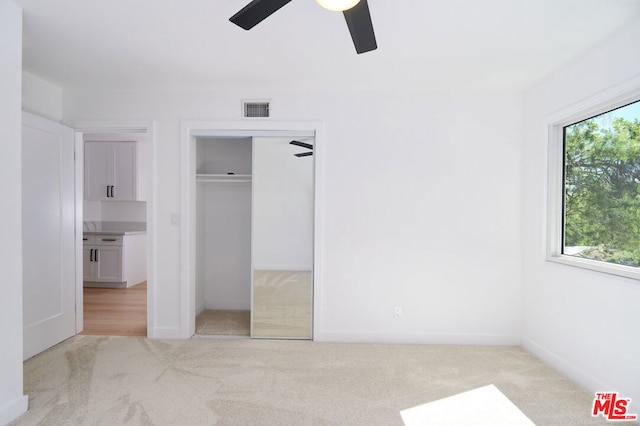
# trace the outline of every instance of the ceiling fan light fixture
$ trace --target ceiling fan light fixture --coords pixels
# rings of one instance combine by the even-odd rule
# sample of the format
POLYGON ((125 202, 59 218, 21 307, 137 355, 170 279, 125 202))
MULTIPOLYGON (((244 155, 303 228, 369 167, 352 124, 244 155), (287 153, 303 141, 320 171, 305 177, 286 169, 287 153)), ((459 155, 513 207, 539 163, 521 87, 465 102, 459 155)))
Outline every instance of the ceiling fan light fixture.
POLYGON ((317 3, 324 8, 331 11, 344 11, 352 8, 358 4, 361 0, 316 0, 317 3))

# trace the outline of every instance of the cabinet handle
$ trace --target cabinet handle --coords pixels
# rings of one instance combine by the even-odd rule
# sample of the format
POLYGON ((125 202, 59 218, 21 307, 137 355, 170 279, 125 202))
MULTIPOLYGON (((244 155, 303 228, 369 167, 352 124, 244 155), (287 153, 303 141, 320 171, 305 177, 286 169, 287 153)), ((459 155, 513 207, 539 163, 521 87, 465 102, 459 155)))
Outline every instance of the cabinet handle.
POLYGON ((89 239, 87 238, 83 238, 83 241, 87 241, 89 239))
POLYGON ((96 249, 95 248, 94 261, 97 262, 99 261, 98 257, 98 253, 99 251, 100 250, 96 249))
POLYGON ((113 199, 114 195, 114 187, 112 184, 111 189, 111 196, 113 199))
POLYGON ((101 241, 112 242, 114 242, 118 240, 114 238, 104 238, 102 239, 101 240, 101 241))
POLYGON ((111 197, 109 195, 109 188, 110 188, 107 184, 106 189, 106 196, 107 198, 111 197))
POLYGON ((93 262, 93 250, 95 249, 90 249, 90 262, 93 262))

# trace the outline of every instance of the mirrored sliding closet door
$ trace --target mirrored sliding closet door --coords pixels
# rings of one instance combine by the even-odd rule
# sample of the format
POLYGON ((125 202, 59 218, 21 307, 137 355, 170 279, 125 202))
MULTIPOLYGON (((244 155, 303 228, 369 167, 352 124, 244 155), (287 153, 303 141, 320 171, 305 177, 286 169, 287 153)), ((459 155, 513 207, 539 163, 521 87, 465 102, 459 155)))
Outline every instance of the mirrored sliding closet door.
POLYGON ((251 337, 303 339, 312 339, 313 251, 314 171, 313 138, 294 138, 254 137, 253 141, 252 214, 252 288, 251 337))

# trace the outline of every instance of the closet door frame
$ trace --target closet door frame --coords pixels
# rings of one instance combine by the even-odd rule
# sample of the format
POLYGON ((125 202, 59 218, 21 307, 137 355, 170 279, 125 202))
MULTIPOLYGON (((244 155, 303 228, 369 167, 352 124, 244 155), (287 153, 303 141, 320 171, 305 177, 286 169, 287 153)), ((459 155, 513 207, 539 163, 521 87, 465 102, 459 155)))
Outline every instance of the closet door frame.
POLYGON ((323 341, 321 328, 322 320, 322 258, 323 248, 322 233, 323 225, 322 208, 324 204, 323 189, 323 144, 324 124, 319 121, 262 121, 182 121, 180 133, 181 137, 181 152, 180 177, 181 198, 180 217, 181 221, 180 238, 181 251, 180 282, 180 338, 190 338, 195 333, 196 289, 196 138, 201 137, 289 137, 293 138, 314 137, 314 183, 313 292, 313 315, 312 340, 323 341))

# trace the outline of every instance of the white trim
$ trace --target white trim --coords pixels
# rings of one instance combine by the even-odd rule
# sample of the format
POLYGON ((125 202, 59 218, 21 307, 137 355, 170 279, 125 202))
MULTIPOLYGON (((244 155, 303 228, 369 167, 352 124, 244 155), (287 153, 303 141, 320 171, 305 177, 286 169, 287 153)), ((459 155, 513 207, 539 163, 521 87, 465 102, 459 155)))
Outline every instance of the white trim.
POLYGON ((153 338, 158 339, 181 339, 181 333, 180 328, 174 327, 157 327, 153 330, 154 334, 153 338))
POLYGON ((196 186, 195 169, 195 137, 201 137, 315 137, 314 154, 315 159, 314 176, 315 191, 314 208, 314 266, 313 337, 320 336, 320 329, 322 314, 322 272, 323 220, 322 209, 324 205, 324 192, 323 141, 324 133, 323 122, 316 121, 182 121, 180 131, 181 157, 180 164, 181 170, 180 197, 182 225, 180 231, 180 293, 181 297, 180 316, 180 338, 190 338, 195 332, 195 272, 196 268, 195 255, 195 190, 196 186))
POLYGON ((288 130, 248 129, 244 130, 240 129, 223 129, 219 130, 205 129, 194 129, 191 136, 204 138, 208 137, 223 138, 240 138, 244 139, 254 137, 296 137, 301 138, 314 136, 314 132, 306 130, 288 130))
POLYGON ((91 139, 84 141, 87 142, 94 142, 105 141, 112 142, 116 141, 127 142, 137 142, 146 143, 146 139, 147 137, 146 133, 142 131, 138 132, 124 132, 119 129, 115 129, 114 133, 90 133, 91 139))
POLYGON ((156 145, 156 121, 79 121, 68 124, 78 133, 101 133, 110 132, 119 133, 136 132, 142 130, 146 132, 146 208, 147 230, 147 338, 161 338, 166 334, 163 329, 156 327, 156 313, 155 308, 157 304, 156 286, 157 282, 157 246, 156 241, 157 231, 156 208, 157 168, 156 145))
POLYGON ((0 425, 8 424, 27 412, 28 406, 28 396, 24 395, 19 397, 1 407, 0 408, 0 425))
POLYGON ((353 332, 331 331, 324 331, 322 336, 314 336, 314 340, 319 341, 353 343, 377 343, 400 344, 444 344, 467 345, 495 345, 520 346, 521 342, 521 336, 509 334, 469 333, 447 333, 395 332, 381 332, 359 331, 353 332))
POLYGON ((640 268, 632 267, 570 256, 562 254, 563 213, 563 162, 564 158, 563 145, 563 128, 574 123, 640 100, 640 76, 611 88, 567 107, 548 116, 546 120, 548 124, 548 149, 547 216, 547 244, 546 260, 562 264, 630 278, 640 280, 640 268))
POLYGON ((616 264, 561 254, 548 257, 547 260, 549 261, 574 267, 578 267, 603 273, 605 273, 633 279, 640 280, 640 268, 637 268, 616 264))
POLYGON ((536 342, 528 338, 522 337, 522 347, 526 350, 542 360, 547 364, 560 371, 574 381, 580 384, 586 388, 594 391, 604 389, 610 389, 610 387, 581 369, 577 368, 574 364, 567 361, 555 353, 552 352, 536 342))
MULTIPOLYGON (((540 359, 546 364, 561 372, 571 380, 579 384, 592 393, 606 391, 616 391, 621 393, 623 397, 631 394, 628 390, 616 388, 609 383, 605 383, 599 379, 593 376, 581 368, 576 367, 574 363, 569 362, 557 354, 547 349, 543 346, 532 340, 527 338, 522 338, 522 347, 526 350, 540 359)), ((640 413, 640 401, 633 399, 629 407, 629 413, 640 413)))
POLYGON ((627 81, 593 95, 559 110, 547 116, 547 122, 551 125, 559 125, 566 126, 582 120, 628 104, 640 98, 640 77, 636 77, 627 81))
MULTIPOLYGON (((255 199, 256 195, 252 182, 251 193, 251 217, 250 232, 251 238, 250 249, 251 253, 250 258, 250 271, 251 275, 250 282, 251 289, 250 290, 250 320, 249 324, 250 328, 249 333, 250 338, 254 336, 254 298, 255 294, 253 286, 255 279, 255 267, 254 244, 254 239, 255 231, 254 227, 255 223, 254 216, 255 218, 255 199)), ((256 160, 255 156, 256 154, 256 141, 253 136, 251 139, 251 151, 252 179, 255 168, 256 160)))
POLYGON ((75 183, 75 276, 76 295, 75 300, 75 310, 76 334, 82 333, 84 327, 83 290, 83 239, 83 224, 84 178, 83 180, 84 172, 84 146, 82 134, 74 131, 75 142, 75 175, 74 179, 75 183))

